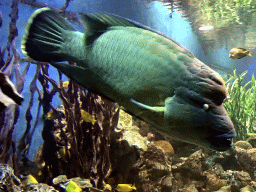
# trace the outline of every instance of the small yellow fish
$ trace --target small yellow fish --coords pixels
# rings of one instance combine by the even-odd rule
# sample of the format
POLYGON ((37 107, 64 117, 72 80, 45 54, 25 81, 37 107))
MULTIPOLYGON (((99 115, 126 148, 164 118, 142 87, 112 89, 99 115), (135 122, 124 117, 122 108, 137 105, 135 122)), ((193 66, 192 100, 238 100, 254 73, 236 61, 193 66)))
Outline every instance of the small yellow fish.
POLYGON ((238 59, 242 58, 246 56, 252 56, 250 52, 250 50, 247 50, 243 48, 235 47, 237 48, 232 48, 229 53, 229 57, 233 59, 238 59))
POLYGON ((70 180, 66 188, 66 192, 81 192, 82 190, 76 183, 71 180, 70 180))
POLYGON ((56 113, 53 111, 48 112, 45 116, 45 119, 49 120, 53 120, 57 118, 56 113))
POLYGON ((66 150, 66 147, 63 146, 58 152, 59 156, 59 158, 66 162, 67 162, 68 158, 69 155, 70 157, 70 152, 67 148, 66 150))
POLYGON ((23 185, 26 185, 28 183, 38 183, 38 181, 30 174, 26 176, 21 176, 21 181, 23 185))
POLYGON ((129 184, 118 184, 117 186, 117 190, 120 192, 132 192, 130 191, 136 190, 136 189, 135 185, 129 184))
POLYGON ((66 81, 62 82, 62 88, 67 89, 69 84, 69 81, 66 81))
POLYGON ((82 109, 81 110, 81 118, 83 121, 92 123, 94 125, 97 120, 96 120, 87 112, 82 109))

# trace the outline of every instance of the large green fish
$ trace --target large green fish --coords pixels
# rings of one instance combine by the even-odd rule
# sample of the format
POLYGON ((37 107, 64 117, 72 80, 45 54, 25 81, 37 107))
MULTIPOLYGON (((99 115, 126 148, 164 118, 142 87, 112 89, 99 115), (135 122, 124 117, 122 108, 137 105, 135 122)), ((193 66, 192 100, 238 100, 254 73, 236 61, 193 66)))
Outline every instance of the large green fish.
POLYGON ((222 151, 229 149, 232 145, 231 139, 236 135, 233 125, 223 106, 223 102, 229 97, 223 80, 219 74, 197 59, 192 53, 169 37, 133 21, 109 14, 87 14, 80 17, 85 29, 84 33, 78 32, 62 17, 56 12, 48 8, 43 8, 34 12, 28 22, 21 46, 24 54, 37 61, 48 62, 70 78, 76 81, 90 91, 97 93, 118 103, 129 113, 154 126, 157 131, 180 140, 191 143, 207 148, 222 151), (72 61, 77 64, 73 66, 63 63, 57 63, 61 61, 72 61))

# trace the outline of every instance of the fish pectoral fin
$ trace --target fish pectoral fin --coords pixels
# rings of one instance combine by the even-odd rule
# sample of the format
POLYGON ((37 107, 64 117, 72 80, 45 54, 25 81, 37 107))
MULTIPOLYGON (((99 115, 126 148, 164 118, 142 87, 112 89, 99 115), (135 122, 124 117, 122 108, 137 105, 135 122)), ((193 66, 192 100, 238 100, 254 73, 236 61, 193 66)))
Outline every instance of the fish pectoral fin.
POLYGON ((130 103, 131 102, 141 109, 146 111, 150 111, 158 113, 164 113, 165 111, 165 107, 152 107, 141 103, 132 99, 130 99, 130 103))

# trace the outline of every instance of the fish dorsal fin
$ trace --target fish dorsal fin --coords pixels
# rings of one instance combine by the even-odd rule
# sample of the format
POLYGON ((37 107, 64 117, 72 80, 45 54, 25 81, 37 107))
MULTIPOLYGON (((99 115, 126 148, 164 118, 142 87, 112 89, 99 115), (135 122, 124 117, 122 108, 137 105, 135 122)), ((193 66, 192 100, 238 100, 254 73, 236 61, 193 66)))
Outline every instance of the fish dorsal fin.
POLYGON ((162 36, 170 40, 174 43, 183 48, 187 53, 189 56, 194 57, 192 53, 189 51, 182 45, 174 40, 170 37, 160 32, 149 27, 132 20, 116 15, 112 14, 100 14, 94 13, 92 14, 80 14, 80 20, 84 27, 87 38, 86 40, 88 44, 90 44, 102 34, 107 31, 110 27, 114 26, 133 27, 141 28, 152 32, 162 36))
POLYGON ((240 49, 244 51, 246 51, 246 49, 245 48, 237 47, 236 48, 236 49, 240 49))
POLYGON ((107 28, 111 27, 112 26, 122 26, 139 27, 139 25, 135 25, 137 24, 127 19, 123 18, 122 17, 110 14, 99 14, 95 13, 93 14, 81 14, 80 16, 80 20, 82 23, 86 31, 90 34, 92 34, 96 32, 103 32, 107 30, 107 28))
POLYGON ((80 14, 80 20, 84 27, 86 35, 86 44, 88 45, 90 44, 102 34, 107 31, 107 29, 113 26, 122 26, 127 27, 125 26, 136 27, 140 27, 138 23, 136 26, 136 23, 122 17, 110 14, 100 14, 94 13, 92 14, 80 14))

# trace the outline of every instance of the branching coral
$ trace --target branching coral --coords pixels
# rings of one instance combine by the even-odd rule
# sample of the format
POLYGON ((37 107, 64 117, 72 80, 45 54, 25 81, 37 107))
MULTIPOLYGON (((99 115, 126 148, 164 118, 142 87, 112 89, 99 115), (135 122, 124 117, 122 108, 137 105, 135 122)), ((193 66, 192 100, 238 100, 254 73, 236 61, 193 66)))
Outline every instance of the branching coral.
POLYGON ((247 72, 246 71, 239 75, 236 74, 235 70, 232 77, 231 75, 226 76, 228 89, 231 99, 224 103, 224 105, 231 119, 234 124, 237 134, 237 136, 234 140, 245 140, 247 136, 247 133, 251 133, 255 132, 255 127, 254 129, 255 124, 256 112, 256 90, 255 79, 253 75, 252 74, 251 80, 244 85, 242 84, 243 82, 244 77, 247 72))
MULTIPOLYGON (((14 41, 18 34, 16 24, 18 17, 18 0, 13 0, 11 6, 11 11, 10 15, 11 20, 9 26, 9 32, 7 44, 1 52, 1 71, 7 75, 12 76, 11 72, 14 67, 17 90, 20 94, 24 87, 24 77, 27 71, 26 72, 26 67, 22 74, 19 69, 20 62, 20 58, 18 52, 15 47, 14 41), (6 61, 4 63, 4 57, 7 50, 8 53, 6 61)), ((12 139, 12 134, 15 128, 19 115, 19 106, 9 106, 1 116, 1 118, 0 137, 1 148, 0 153, 0 162, 4 163, 12 163, 14 167, 16 163, 14 158, 12 162, 10 160, 10 158, 16 150, 15 148, 15 144, 12 139)))
MULTIPOLYGON (((64 117, 60 116, 54 120, 48 120, 46 119, 43 132, 44 145, 42 158, 44 159, 45 163, 43 174, 48 182, 56 176, 63 173, 70 177, 79 176, 85 178, 90 178, 94 187, 103 188, 103 182, 108 173, 110 168, 109 151, 110 143, 109 141, 111 132, 117 124, 118 114, 113 103, 89 92, 85 93, 85 89, 70 80, 67 92, 45 74, 43 74, 42 77, 53 85, 53 89, 58 91, 60 98, 63 102, 63 106, 62 110, 64 117), (96 118, 96 123, 86 122, 81 119, 81 109, 86 111, 96 118), (59 159, 56 153, 62 146, 67 149, 65 160, 59 159)), ((49 93, 54 92, 47 89, 43 91, 49 93)), ((46 98, 50 98, 49 94, 46 98)), ((61 109, 60 111, 56 113, 61 113, 61 109)), ((49 107, 53 110, 52 106, 49 107)))
MULTIPOLYGON (((62 87, 62 74, 59 72, 59 80, 60 84, 51 79, 48 73, 49 65, 45 63, 41 63, 29 60, 26 58, 21 58, 15 47, 15 38, 18 34, 16 23, 18 16, 18 0, 13 0, 11 6, 12 10, 10 15, 11 19, 9 27, 9 33, 7 45, 1 51, 0 58, 1 70, 11 76, 11 70, 14 69, 17 89, 19 93, 23 91, 25 78, 31 62, 37 65, 35 74, 29 86, 30 97, 25 116, 26 123, 24 133, 17 143, 13 141, 13 132, 19 116, 19 107, 8 107, 1 116, 0 129, 0 141, 1 145, 0 152, 0 162, 10 164, 14 169, 16 175, 23 174, 25 161, 29 161, 27 157, 30 148, 33 135, 39 121, 41 108, 43 109, 44 117, 52 111, 57 114, 54 119, 49 119, 45 118, 42 134, 44 143, 40 150, 38 157, 40 158, 40 182, 51 183, 54 177, 64 173, 69 177, 76 177, 89 178, 94 187, 103 188, 104 180, 108 175, 110 170, 109 150, 110 148, 110 133, 117 124, 119 114, 119 110, 116 109, 115 104, 101 97, 89 92, 74 82, 69 80, 68 90, 62 87), (96 119, 96 123, 92 124, 81 119, 81 110, 85 111, 96 119), (52 99, 57 93, 62 103, 62 111, 58 108, 54 108, 52 104, 52 99), (59 158, 58 153, 63 146, 68 152, 64 161, 59 158), (39 100, 36 114, 33 114, 32 109, 35 99, 39 100), (18 68, 21 64, 26 65, 23 72, 18 68), (8 51, 7 59, 3 58, 8 51), (35 83, 41 83, 41 87, 35 83), (38 98, 35 98, 36 93, 38 94, 38 98), (32 125, 32 120, 36 121, 32 125)), ((66 9, 71 0, 66 0, 65 5, 58 11, 72 21, 77 22, 76 14, 67 12, 66 9)), ((36 7, 47 6, 36 2, 21 0, 20 3, 24 3, 30 6, 36 7)))

